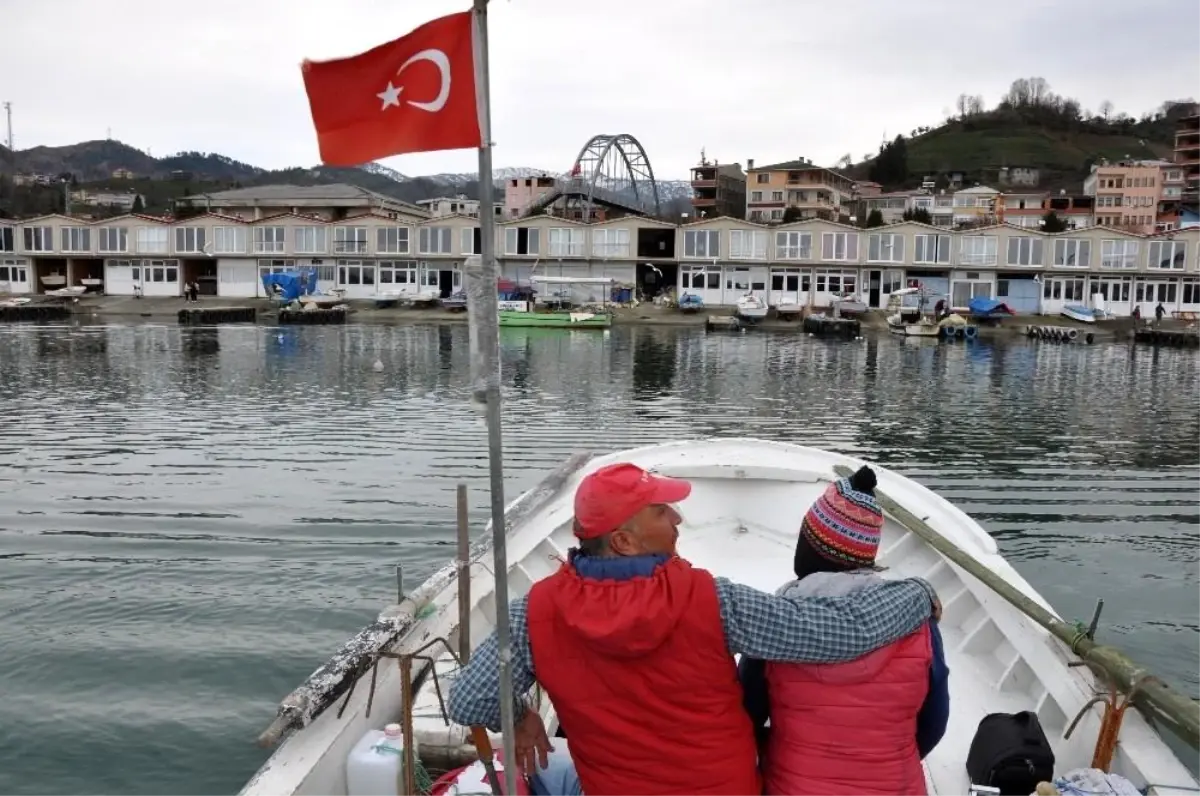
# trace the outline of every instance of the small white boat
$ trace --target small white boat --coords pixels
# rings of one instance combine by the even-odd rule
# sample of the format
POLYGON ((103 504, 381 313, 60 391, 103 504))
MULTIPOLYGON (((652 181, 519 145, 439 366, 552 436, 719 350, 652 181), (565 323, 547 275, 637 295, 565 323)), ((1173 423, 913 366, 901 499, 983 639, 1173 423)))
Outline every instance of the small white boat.
POLYGON ((842 317, 853 317, 864 314, 868 308, 866 303, 854 297, 853 294, 845 294, 835 299, 831 305, 831 309, 842 317))
POLYGON ((793 319, 803 313, 804 307, 795 300, 795 299, 782 299, 775 307, 777 317, 784 319, 793 319))
POLYGON ((76 286, 64 287, 52 290, 47 290, 44 295, 56 297, 75 297, 81 295, 86 292, 87 288, 85 285, 78 285, 76 286))
POLYGON ((66 276, 62 274, 51 274, 49 275, 41 276, 40 280, 43 286, 47 288, 58 288, 66 285, 66 276))
MULTIPOLYGON (((950 672, 951 718, 944 738, 924 762, 929 794, 963 794, 969 790, 965 766, 968 748, 981 719, 991 712, 1036 711, 1056 755, 1056 774, 1090 766, 1103 708, 1092 702, 1097 680, 1058 637, 998 593, 1000 587, 1029 602, 1050 622, 1062 624, 1042 597, 1002 557, 993 538, 959 508, 924 487, 888 469, 876 467, 879 500, 888 511, 878 560, 890 577, 922 576, 935 587, 943 604, 941 627, 950 672), (1068 740, 1064 736, 1074 717, 1083 714, 1068 740), (970 569, 1001 584, 990 587, 970 569)), ((796 535, 802 515, 832 479, 864 464, 854 458, 807 447, 750 439, 711 439, 650 446, 597 457, 579 454, 510 504, 506 513, 509 599, 526 594, 535 582, 553 573, 574 543, 571 529, 574 493, 584 474, 622 460, 694 483, 692 494, 683 505, 679 555, 714 573, 770 592, 789 579, 796 535)), ((244 788, 243 796, 284 796, 288 794, 346 794, 346 757, 366 731, 405 721, 403 655, 412 667, 411 728, 425 767, 464 765, 473 758, 468 729, 445 721, 441 704, 456 664, 446 644, 457 648, 461 630, 457 566, 451 561, 397 606, 388 609, 282 702, 275 722, 259 739, 264 745, 285 739, 244 788)), ((1198 782, 1136 709, 1125 714, 1112 770, 1153 793, 1194 794, 1198 782)), ((472 649, 492 631, 496 611, 490 534, 485 534, 468 553, 467 639, 472 649)), ((553 705, 543 697, 537 703, 551 735, 557 726, 553 705)))
POLYGON ((1098 319, 1102 319, 1108 317, 1104 311, 1091 308, 1081 305, 1065 305, 1061 311, 1061 315, 1085 323, 1095 323, 1098 319))
POLYGON ((736 304, 736 315, 741 318, 752 322, 756 322, 765 318, 768 312, 768 307, 766 303, 762 298, 751 292, 749 292, 738 298, 736 304))

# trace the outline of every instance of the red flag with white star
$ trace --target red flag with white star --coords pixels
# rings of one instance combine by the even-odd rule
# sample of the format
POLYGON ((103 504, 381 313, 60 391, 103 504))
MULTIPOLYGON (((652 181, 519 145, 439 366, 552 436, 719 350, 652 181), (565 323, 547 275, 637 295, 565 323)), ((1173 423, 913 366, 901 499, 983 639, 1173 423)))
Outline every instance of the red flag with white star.
POLYGON ((476 148, 482 145, 476 96, 472 11, 434 19, 404 36, 353 57, 318 62, 305 61, 301 68, 323 164, 334 166, 353 166, 397 154, 453 149, 476 148))

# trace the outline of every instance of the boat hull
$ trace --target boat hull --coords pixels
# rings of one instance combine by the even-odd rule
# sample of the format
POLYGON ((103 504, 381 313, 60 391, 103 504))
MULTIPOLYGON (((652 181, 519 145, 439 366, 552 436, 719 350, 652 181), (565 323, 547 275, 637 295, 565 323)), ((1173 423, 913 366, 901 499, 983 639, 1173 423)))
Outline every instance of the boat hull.
POLYGON ((499 325, 503 327, 518 328, 544 328, 599 329, 610 328, 612 321, 611 314, 601 313, 540 312, 499 311, 499 325))
POLYGON ((1065 317, 1078 321, 1086 323, 1096 323, 1095 311, 1085 307, 1067 306, 1061 310, 1060 314, 1065 317))
MULTIPOLYGON (((577 456, 511 504, 506 513, 510 600, 528 593, 531 584, 552 574, 573 542, 573 495, 583 476, 613 462, 628 462, 692 482, 694 489, 684 505, 678 554, 714 574, 770 592, 789 579, 796 531, 803 513, 836 476, 835 467, 855 469, 865 462, 844 455, 790 444, 749 439, 705 439, 644 447, 597 457, 577 456)), ((1056 754, 1058 773, 1090 766, 1102 714, 1100 705, 1088 705, 1098 685, 1086 668, 1068 665, 1075 659, 1067 646, 889 515, 884 524, 878 561, 888 578, 923 577, 936 588, 944 608, 940 623, 949 668, 952 712, 944 738, 923 763, 929 794, 967 793, 965 759, 979 721, 989 713, 1035 710, 1056 754), (1064 732, 1080 710, 1084 714, 1068 740, 1064 732)), ((285 702, 299 726, 241 792, 246 796, 345 793, 345 760, 350 749, 366 731, 400 719, 401 711, 400 676, 393 661, 384 661, 374 678, 370 670, 347 669, 359 681, 340 712, 337 705, 313 715, 312 702, 298 696, 285 702), (365 704, 371 692, 375 701, 368 718, 365 704)), ((963 511, 918 483, 875 464, 879 490, 1026 598, 1053 614, 1053 610, 1001 555, 994 539, 963 511)), ((388 610, 347 649, 370 647, 371 631, 381 636, 394 626, 397 640, 387 646, 394 654, 414 654, 436 638, 454 639, 459 629, 455 564, 451 561, 400 605, 388 610)), ((1140 786, 1165 782, 1186 791, 1196 788, 1196 780, 1136 710, 1126 713, 1113 770, 1140 786)), ((439 706, 455 661, 435 649, 436 664, 422 664, 424 677, 413 699, 414 731, 424 757, 442 749, 447 755, 470 754, 467 729, 445 722, 439 706)), ((490 533, 470 549, 470 647, 475 648, 493 631, 495 616, 490 533)), ((551 734, 558 725, 552 703, 544 698, 537 703, 551 734)), ((328 665, 310 679, 308 693, 328 682, 328 665)))

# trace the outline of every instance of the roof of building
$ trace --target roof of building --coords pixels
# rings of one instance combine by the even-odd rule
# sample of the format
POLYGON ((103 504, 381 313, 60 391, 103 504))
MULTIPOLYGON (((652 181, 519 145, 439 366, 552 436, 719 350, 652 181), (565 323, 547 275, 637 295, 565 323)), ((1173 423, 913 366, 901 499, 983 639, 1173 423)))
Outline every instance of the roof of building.
POLYGON ((195 195, 187 198, 194 203, 198 200, 222 204, 246 204, 301 202, 360 203, 374 203, 400 205, 424 212, 415 205, 365 188, 344 183, 304 186, 285 184, 264 185, 195 195))
POLYGON ((752 172, 773 171, 779 171, 786 170, 791 171, 812 170, 828 172, 848 181, 852 181, 850 178, 831 168, 816 165, 806 160, 800 159, 795 160, 760 166, 747 170, 752 172))

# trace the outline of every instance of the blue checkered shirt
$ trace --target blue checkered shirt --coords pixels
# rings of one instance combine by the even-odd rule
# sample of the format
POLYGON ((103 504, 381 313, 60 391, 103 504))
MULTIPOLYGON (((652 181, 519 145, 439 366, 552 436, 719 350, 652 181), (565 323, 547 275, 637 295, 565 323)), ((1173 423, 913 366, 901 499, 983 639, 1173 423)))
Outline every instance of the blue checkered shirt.
MULTIPOLYGON (((718 577, 714 579, 728 652, 765 660, 816 663, 834 663, 852 660, 912 633, 930 617, 935 591, 920 578, 883 582, 846 596, 787 598, 776 596, 718 577)), ((499 667, 498 644, 494 631, 472 654, 469 662, 453 681, 448 701, 449 719, 462 726, 483 725, 494 731, 500 731, 499 667)), ((525 712, 522 698, 536 682, 528 629, 526 596, 510 603, 513 690, 518 702, 515 715, 519 718, 525 712)))

